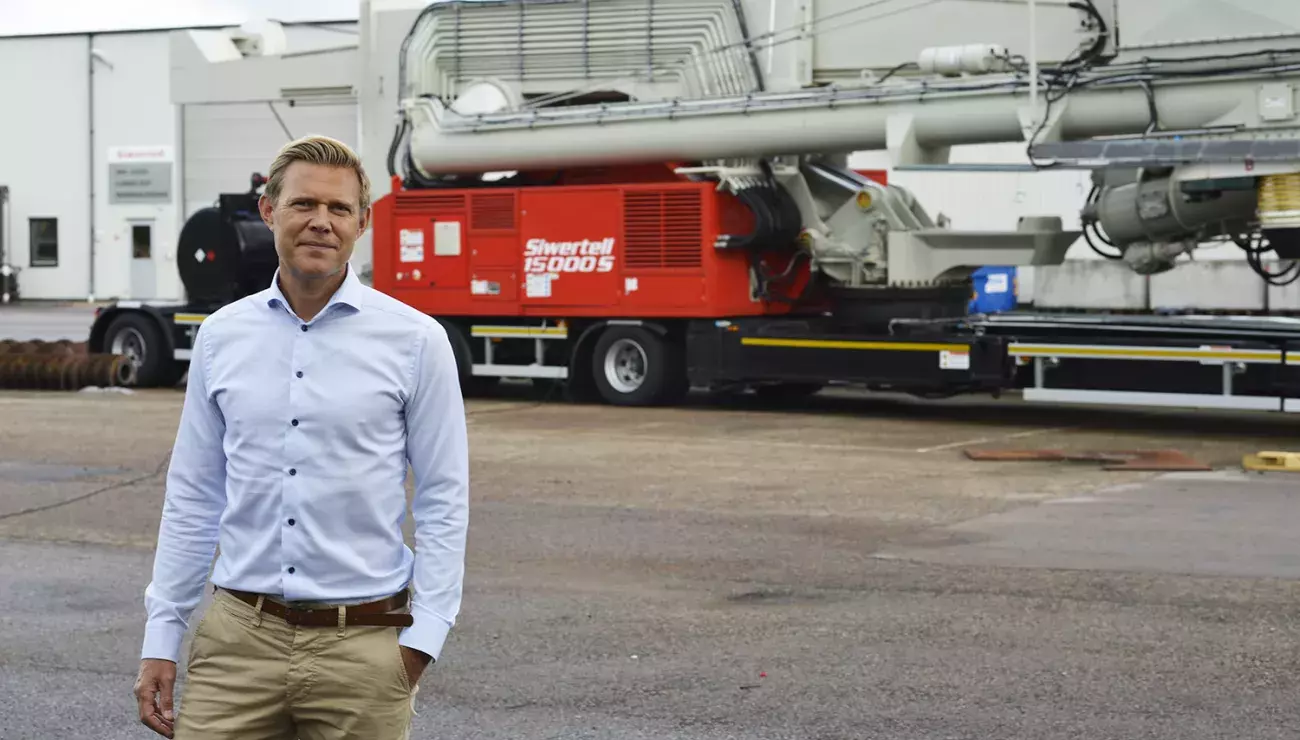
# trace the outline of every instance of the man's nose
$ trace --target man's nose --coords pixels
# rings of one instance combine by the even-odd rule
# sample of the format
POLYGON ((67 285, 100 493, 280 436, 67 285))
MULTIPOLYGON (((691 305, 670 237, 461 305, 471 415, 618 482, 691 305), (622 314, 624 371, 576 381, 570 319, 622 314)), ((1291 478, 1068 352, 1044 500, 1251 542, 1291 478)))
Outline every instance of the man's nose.
POLYGON ((330 231, 332 227, 327 213, 323 210, 318 210, 313 213, 309 226, 313 231, 324 232, 330 231))

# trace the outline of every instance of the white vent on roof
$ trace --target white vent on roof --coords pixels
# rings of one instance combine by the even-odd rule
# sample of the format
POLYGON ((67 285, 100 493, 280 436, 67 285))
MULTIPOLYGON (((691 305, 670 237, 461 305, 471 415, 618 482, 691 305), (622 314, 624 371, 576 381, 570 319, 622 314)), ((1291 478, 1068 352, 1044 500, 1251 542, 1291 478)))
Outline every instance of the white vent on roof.
POLYGON ((247 21, 231 34, 232 40, 243 56, 279 56, 287 50, 287 38, 281 23, 269 20, 261 19, 247 21))

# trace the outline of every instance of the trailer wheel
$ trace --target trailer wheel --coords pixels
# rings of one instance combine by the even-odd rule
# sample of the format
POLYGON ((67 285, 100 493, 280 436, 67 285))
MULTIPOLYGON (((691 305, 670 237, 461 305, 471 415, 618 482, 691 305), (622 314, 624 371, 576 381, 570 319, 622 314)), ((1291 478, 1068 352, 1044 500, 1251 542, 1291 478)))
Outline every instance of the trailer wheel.
POLYGON ((469 338, 466 331, 455 323, 435 318, 443 327, 447 334, 457 365, 462 397, 469 398, 487 395, 499 385, 500 378, 473 376, 473 356, 469 338))
POLYGON ((610 404, 625 406, 641 406, 677 402, 689 389, 685 371, 684 353, 681 346, 644 328, 635 326, 613 326, 604 330, 597 342, 592 357, 592 372, 596 387, 602 398, 610 404))
POLYGON ((143 314, 129 312, 116 316, 105 332, 103 345, 106 352, 125 356, 135 369, 135 385, 141 387, 171 386, 177 383, 183 373, 181 365, 168 355, 168 345, 156 320, 143 314))

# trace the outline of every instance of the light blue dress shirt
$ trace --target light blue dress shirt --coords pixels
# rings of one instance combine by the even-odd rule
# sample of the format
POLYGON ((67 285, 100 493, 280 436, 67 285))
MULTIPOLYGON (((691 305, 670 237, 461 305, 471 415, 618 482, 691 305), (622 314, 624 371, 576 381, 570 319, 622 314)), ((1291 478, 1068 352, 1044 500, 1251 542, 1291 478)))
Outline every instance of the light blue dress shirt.
POLYGON ((221 308, 203 322, 195 337, 184 404, 169 470, 152 580, 145 592, 147 618, 142 658, 177 659, 190 616, 199 603, 210 570, 213 585, 277 596, 285 600, 354 602, 387 597, 411 585, 413 625, 401 631, 399 642, 437 658, 460 610, 468 513, 468 453, 466 422, 454 354, 439 322, 361 283, 349 265, 343 285, 314 319, 306 323, 296 316, 274 280, 271 288, 221 308), (405 545, 400 528, 406 512, 405 481, 409 462, 414 474, 415 551, 405 545))

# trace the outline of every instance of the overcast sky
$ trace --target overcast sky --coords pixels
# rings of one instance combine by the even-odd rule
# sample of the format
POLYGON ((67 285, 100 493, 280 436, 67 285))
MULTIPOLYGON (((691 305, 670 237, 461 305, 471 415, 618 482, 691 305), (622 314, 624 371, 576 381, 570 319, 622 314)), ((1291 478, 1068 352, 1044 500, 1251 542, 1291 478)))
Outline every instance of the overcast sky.
POLYGON ((357 20, 360 0, 0 0, 0 37, 8 36, 189 27, 193 26, 236 25, 259 16, 285 22, 357 20))

